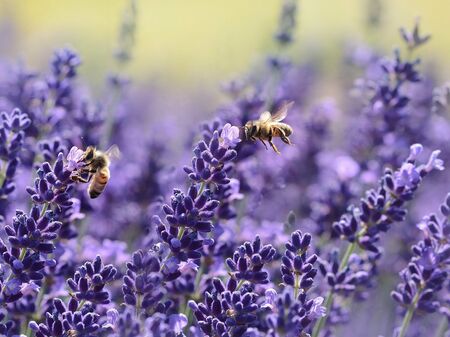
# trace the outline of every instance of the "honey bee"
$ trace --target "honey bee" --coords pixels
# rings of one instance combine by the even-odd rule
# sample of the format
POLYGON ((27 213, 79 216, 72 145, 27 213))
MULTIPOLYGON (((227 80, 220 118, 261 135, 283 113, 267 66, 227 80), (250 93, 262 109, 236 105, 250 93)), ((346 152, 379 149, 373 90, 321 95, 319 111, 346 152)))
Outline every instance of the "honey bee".
POLYGON ((226 314, 228 317, 234 317, 236 313, 234 309, 230 308, 231 309, 227 309, 226 314))
POLYGON ((293 133, 293 129, 286 123, 280 123, 286 118, 289 108, 293 105, 293 101, 284 105, 273 115, 268 111, 262 113, 257 121, 249 121, 245 124, 244 129, 245 138, 254 141, 258 139, 263 143, 266 149, 268 148, 264 140, 268 141, 270 145, 277 154, 281 154, 272 141, 273 137, 279 137, 285 144, 292 144, 288 137, 293 133))
POLYGON ((77 337, 78 335, 77 330, 73 329, 71 329, 67 331, 64 335, 66 337, 77 337))
POLYGON ((110 172, 109 167, 110 163, 110 159, 118 158, 120 156, 120 152, 117 146, 113 144, 107 151, 103 152, 98 150, 92 146, 88 146, 83 155, 82 160, 84 162, 84 166, 74 175, 71 178, 75 181, 86 183, 89 182, 88 191, 89 197, 93 199, 98 197, 104 190, 110 178, 110 172), (86 179, 81 176, 87 173, 89 177, 86 179))

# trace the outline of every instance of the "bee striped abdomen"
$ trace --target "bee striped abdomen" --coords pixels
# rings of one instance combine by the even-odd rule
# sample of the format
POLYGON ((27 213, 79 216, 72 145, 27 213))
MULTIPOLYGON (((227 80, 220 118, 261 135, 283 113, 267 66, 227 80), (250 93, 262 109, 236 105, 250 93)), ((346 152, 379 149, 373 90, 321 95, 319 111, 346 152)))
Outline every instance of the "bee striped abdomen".
POLYGON ((90 198, 97 198, 104 190, 109 179, 110 173, 108 167, 104 167, 95 173, 89 187, 88 191, 90 198))

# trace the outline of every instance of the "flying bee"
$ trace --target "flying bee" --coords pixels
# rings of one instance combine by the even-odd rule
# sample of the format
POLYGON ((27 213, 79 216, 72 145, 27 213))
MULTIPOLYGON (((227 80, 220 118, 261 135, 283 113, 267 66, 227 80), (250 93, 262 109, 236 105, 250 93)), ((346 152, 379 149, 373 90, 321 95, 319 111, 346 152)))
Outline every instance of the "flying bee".
POLYGON ((112 145, 107 151, 103 152, 98 150, 92 146, 88 146, 83 155, 81 160, 84 164, 82 168, 75 174, 71 178, 75 181, 86 183, 89 182, 88 191, 89 196, 93 199, 98 197, 104 190, 110 178, 110 172, 109 168, 110 164, 110 159, 117 159, 120 155, 119 149, 116 145, 112 145), (82 175, 88 173, 88 178, 83 178, 82 175))
POLYGON ((245 124, 244 129, 245 139, 249 139, 255 142, 258 138, 263 143, 266 149, 268 148, 264 140, 268 141, 270 145, 276 153, 280 154, 280 153, 275 145, 272 141, 273 137, 279 137, 285 144, 292 144, 288 137, 293 133, 293 129, 286 123, 280 123, 286 118, 289 108, 293 105, 293 101, 284 105, 273 115, 268 111, 262 113, 257 121, 249 121, 245 124))

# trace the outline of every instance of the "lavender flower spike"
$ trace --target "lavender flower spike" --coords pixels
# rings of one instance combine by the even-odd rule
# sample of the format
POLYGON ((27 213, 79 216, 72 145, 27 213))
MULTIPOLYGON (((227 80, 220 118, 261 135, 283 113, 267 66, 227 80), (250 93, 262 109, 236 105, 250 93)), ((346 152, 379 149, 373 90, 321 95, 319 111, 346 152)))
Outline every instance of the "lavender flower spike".
POLYGON ((427 314, 439 311, 447 320, 448 312, 447 302, 445 304, 445 296, 450 268, 450 192, 440 207, 440 216, 435 214, 425 217, 418 227, 423 232, 423 239, 416 244, 412 246, 413 255, 407 266, 400 274, 402 281, 391 294, 393 299, 407 310, 403 320, 402 324, 398 330, 398 337, 404 337, 408 329, 410 322, 413 318, 416 312, 427 314))

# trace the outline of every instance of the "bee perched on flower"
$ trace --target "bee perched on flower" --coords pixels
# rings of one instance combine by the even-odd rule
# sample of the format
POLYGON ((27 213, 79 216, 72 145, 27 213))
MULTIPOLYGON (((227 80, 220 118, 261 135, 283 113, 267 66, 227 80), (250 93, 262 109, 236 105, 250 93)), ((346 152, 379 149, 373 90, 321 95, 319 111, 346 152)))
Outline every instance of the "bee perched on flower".
POLYGON ((104 152, 98 151, 95 147, 89 146, 84 152, 76 147, 72 147, 67 158, 69 166, 74 168, 71 177, 73 181, 85 183, 90 182, 88 189, 89 196, 93 199, 98 197, 103 192, 110 177, 109 164, 110 166, 110 159, 117 158, 120 156, 120 151, 116 145, 114 145, 104 152), (83 174, 88 174, 87 178, 82 177, 83 174))

